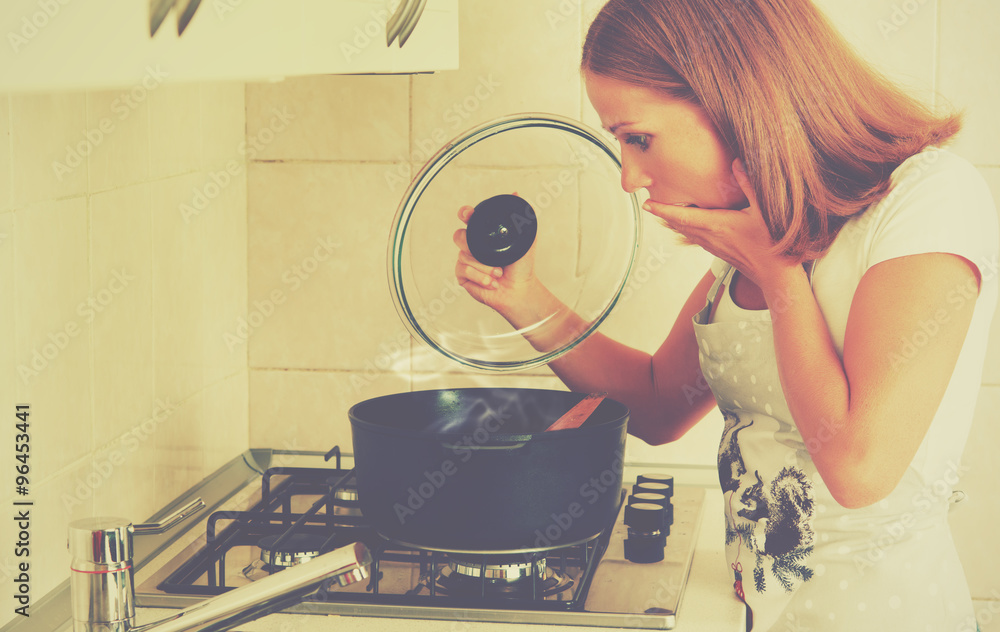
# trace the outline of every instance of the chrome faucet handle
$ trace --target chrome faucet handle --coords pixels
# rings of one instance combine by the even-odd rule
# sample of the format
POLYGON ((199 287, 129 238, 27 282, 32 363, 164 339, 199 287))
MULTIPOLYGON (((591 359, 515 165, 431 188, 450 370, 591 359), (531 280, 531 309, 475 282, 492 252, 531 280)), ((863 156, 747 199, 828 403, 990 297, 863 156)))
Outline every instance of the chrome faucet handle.
POLYGON ((196 604, 165 619, 132 628, 127 632, 192 632, 204 630, 225 630, 272 612, 277 608, 284 608, 317 590, 326 582, 333 582, 345 586, 368 578, 373 556, 363 543, 356 542, 316 557, 310 560, 196 604))
POLYGON ((162 521, 157 523, 142 523, 133 525, 134 532, 141 535, 146 534, 158 534, 164 532, 205 507, 204 501, 199 497, 173 514, 162 521))

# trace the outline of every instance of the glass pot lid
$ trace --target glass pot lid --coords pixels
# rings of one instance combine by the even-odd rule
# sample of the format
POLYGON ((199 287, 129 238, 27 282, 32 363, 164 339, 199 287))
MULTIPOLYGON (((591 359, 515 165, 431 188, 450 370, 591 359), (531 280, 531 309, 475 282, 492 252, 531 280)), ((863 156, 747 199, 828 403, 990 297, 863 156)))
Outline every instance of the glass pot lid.
POLYGON ((391 228, 388 257, 389 279, 396 308, 410 332, 435 350, 465 366, 494 371, 522 370, 544 364, 567 352, 593 332, 610 313, 625 285, 639 243, 640 221, 638 200, 621 189, 621 163, 616 149, 595 132, 577 122, 556 115, 529 113, 500 118, 469 130, 440 149, 419 171, 404 195, 391 228), (565 306, 579 316, 586 325, 568 328, 559 313, 548 314, 517 330, 494 310, 474 299, 456 280, 456 267, 459 251, 452 238, 456 230, 465 227, 457 215, 461 206, 477 207, 468 227, 468 242, 478 260, 501 267, 533 247, 534 274, 565 306), (544 348, 535 348, 526 337, 547 340, 544 348))

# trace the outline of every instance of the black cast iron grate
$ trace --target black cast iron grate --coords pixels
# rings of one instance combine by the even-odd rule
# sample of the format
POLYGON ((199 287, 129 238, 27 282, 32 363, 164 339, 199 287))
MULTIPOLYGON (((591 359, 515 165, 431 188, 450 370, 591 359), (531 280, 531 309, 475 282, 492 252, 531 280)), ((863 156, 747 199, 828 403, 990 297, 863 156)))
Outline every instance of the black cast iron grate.
MULTIPOLYGON (((589 584, 612 533, 612 522, 602 534, 588 542, 541 553, 523 554, 524 561, 531 564, 530 576, 499 589, 487 579, 486 567, 508 561, 511 555, 499 556, 485 555, 475 556, 480 565, 479 578, 460 578, 461 590, 455 589, 455 578, 442 583, 442 571, 450 565, 447 553, 402 547, 379 536, 357 511, 357 502, 336 497, 338 491, 353 489, 354 471, 341 468, 339 446, 327 453, 326 460, 336 457, 335 468, 270 467, 262 476, 260 501, 246 511, 221 511, 211 514, 206 525, 206 547, 184 562, 157 587, 164 592, 174 594, 215 596, 236 588, 226 575, 226 556, 243 547, 255 547, 262 538, 271 536, 275 550, 294 538, 307 536, 313 541, 322 541, 321 554, 360 540, 370 549, 373 561, 364 593, 322 589, 306 601, 473 608, 509 608, 539 610, 582 610, 589 584), (418 570, 419 579, 403 591, 386 591, 383 568, 400 564, 418 570), (292 505, 302 506, 305 497, 313 501, 308 510, 296 514, 292 505), (542 576, 538 564, 544 559, 548 575, 542 576), (552 574, 560 580, 552 583, 552 574)), ((470 556, 462 554, 466 565, 470 556)))

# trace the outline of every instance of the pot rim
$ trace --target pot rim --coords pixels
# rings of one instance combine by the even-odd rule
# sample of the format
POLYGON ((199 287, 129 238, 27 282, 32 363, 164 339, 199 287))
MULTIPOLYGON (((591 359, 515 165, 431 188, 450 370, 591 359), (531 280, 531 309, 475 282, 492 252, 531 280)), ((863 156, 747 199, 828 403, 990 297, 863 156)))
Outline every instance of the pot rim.
MULTIPOLYGON (((395 437, 405 437, 444 442, 461 440, 470 436, 471 432, 428 432, 416 429, 386 426, 363 418, 357 409, 375 402, 398 398, 414 397, 421 394, 452 392, 465 393, 479 391, 494 391, 533 393, 552 393, 565 394, 568 398, 574 396, 583 397, 587 394, 553 389, 506 387, 469 387, 459 388, 429 389, 417 391, 407 391, 379 396, 356 403, 349 409, 348 414, 352 427, 359 427, 365 430, 395 437)), ((590 424, 589 420, 583 427, 548 432, 544 431, 529 433, 488 433, 488 439, 475 442, 481 445, 519 444, 527 442, 564 440, 571 437, 583 438, 593 434, 616 431, 627 425, 630 414, 629 408, 619 401, 606 397, 599 407, 617 408, 611 419, 590 424)))

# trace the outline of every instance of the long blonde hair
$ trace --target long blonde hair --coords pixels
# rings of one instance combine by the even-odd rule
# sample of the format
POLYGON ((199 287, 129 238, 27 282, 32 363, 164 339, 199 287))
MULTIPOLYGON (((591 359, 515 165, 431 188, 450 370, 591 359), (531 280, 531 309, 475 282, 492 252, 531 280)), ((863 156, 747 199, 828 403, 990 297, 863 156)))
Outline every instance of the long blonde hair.
POLYGON ((609 0, 591 25, 583 47, 582 70, 651 89, 698 104, 705 110, 722 138, 744 162, 776 249, 802 259, 813 259, 825 251, 846 221, 883 197, 890 190, 890 173, 906 159, 931 145, 942 145, 961 129, 960 114, 938 116, 861 60, 810 0, 609 0))

